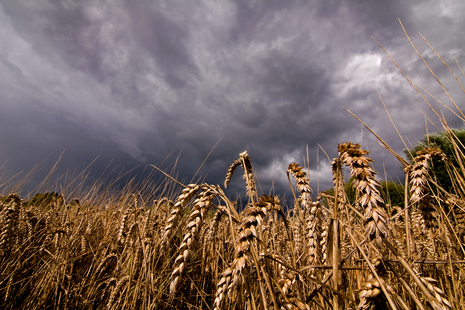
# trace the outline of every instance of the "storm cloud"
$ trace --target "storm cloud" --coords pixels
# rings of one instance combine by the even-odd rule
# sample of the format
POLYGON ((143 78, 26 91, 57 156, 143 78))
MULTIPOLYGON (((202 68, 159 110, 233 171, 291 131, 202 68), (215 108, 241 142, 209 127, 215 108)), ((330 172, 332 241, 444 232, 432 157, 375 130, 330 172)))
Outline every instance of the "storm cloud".
MULTIPOLYGON (((13 1, 7 0, 0 3, 0 177, 3 182, 23 171, 23 176, 41 161, 42 167, 23 188, 26 193, 32 191, 59 158, 58 172, 77 175, 91 163, 86 182, 92 182, 111 166, 133 169, 134 175, 147 173, 149 163, 170 171, 176 163, 175 175, 186 183, 193 179, 221 185, 228 166, 246 149, 250 155, 263 191, 282 194, 290 189, 285 174, 288 164, 294 161, 304 164, 308 145, 310 176, 313 188, 323 190, 331 186, 331 174, 328 162, 319 145, 332 157, 337 156, 337 144, 347 141, 360 143, 370 151, 380 178, 395 179, 402 174, 399 162, 378 144, 375 139, 345 108, 355 113, 399 154, 405 147, 392 125, 380 99, 380 94, 406 143, 416 143, 427 131, 434 132, 441 128, 438 120, 372 37, 389 52, 409 78, 452 108, 437 82, 412 48, 400 25, 400 19, 414 43, 461 108, 464 96, 454 78, 420 36, 421 32, 463 82, 457 63, 465 65, 464 40, 463 36, 465 5, 461 0, 441 1, 126 1, 121 0, 95 1, 13 1), (197 170, 218 141, 217 145, 196 176, 197 170), (424 121, 427 115, 433 123, 424 121)), ((462 121, 440 103, 427 95, 434 108, 443 112, 451 127, 463 127, 462 121)), ((236 175, 232 184, 233 190, 244 186, 236 175)))

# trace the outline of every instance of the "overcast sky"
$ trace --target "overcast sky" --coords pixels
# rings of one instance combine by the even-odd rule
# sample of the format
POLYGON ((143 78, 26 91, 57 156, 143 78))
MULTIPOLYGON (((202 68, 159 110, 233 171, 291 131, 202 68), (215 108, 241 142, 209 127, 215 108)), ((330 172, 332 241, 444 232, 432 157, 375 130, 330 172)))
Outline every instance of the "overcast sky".
MULTIPOLYGON (((463 108, 464 96, 451 74, 419 36, 420 31, 454 71, 463 83, 465 79, 455 61, 465 68, 465 0, 444 1, 330 1, 326 0, 306 1, 211 1, 67 0, 2 0, 0 4, 0 176, 2 182, 22 171, 19 180, 36 165, 44 161, 42 168, 23 189, 28 192, 37 185, 60 157, 58 175, 66 173, 69 181, 97 158, 87 171, 89 183, 99 177, 105 169, 134 169, 133 175, 139 174, 150 163, 169 171, 176 162, 178 178, 188 184, 216 143, 221 139, 197 175, 209 183, 222 184, 228 167, 244 149, 248 151, 264 193, 269 193, 273 180, 275 193, 290 192, 285 172, 290 163, 296 161, 302 165, 308 144, 311 184, 314 191, 327 189, 331 184, 331 173, 328 161, 321 150, 317 159, 318 143, 332 158, 337 156, 337 144, 347 141, 361 143, 369 150, 380 178, 395 179, 402 176, 399 162, 376 143, 375 139, 343 107, 349 108, 400 154, 404 147, 385 111, 377 92, 382 96, 396 125, 407 143, 415 143, 428 131, 437 131, 430 122, 426 128, 425 118, 420 109, 439 127, 439 122, 382 50, 371 38, 375 38, 394 58, 409 77, 452 108, 440 87, 409 44, 398 21, 400 19, 415 44, 459 105, 463 108)), ((451 127, 463 127, 463 123, 443 106, 427 95, 434 108, 443 112, 451 127)), ((240 170, 233 178, 232 189, 243 187, 240 170)))

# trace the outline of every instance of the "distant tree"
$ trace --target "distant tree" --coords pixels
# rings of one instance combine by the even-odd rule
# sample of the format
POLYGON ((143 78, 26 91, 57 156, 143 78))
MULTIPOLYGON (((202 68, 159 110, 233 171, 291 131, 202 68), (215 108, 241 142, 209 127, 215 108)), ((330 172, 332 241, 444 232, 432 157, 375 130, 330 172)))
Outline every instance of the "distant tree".
POLYGON ((63 201, 63 197, 59 194, 55 192, 49 192, 45 193, 36 193, 28 203, 28 205, 31 205, 39 207, 46 207, 53 203, 54 202, 59 201, 63 201))
POLYGON ((388 181, 389 182, 383 181, 381 184, 380 192, 381 196, 386 204, 390 204, 392 206, 398 206, 402 208, 404 208, 404 186, 398 182, 388 181))
MULTIPOLYGON (((351 178, 346 182, 344 184, 344 190, 347 196, 347 200, 352 204, 355 202, 356 198, 356 191, 353 187, 353 178, 351 178)), ((324 191, 327 194, 331 196, 334 196, 334 187, 324 191)))
MULTIPOLYGON (((400 206, 402 209, 404 206, 404 188, 402 184, 396 182, 390 181, 388 182, 384 181, 380 183, 380 189, 379 187, 380 194, 383 199, 385 203, 388 203, 393 206, 400 206)), ((351 178, 346 182, 344 183, 344 187, 347 197, 349 203, 354 205, 356 198, 356 190, 353 186, 353 179, 351 178)), ((330 195, 334 195, 334 188, 324 191, 330 195)))
MULTIPOLYGON (((460 168, 457 158, 457 154, 464 154, 465 154, 465 129, 452 129, 453 134, 451 135, 443 131, 433 134, 425 135, 423 139, 416 143, 413 149, 403 151, 410 161, 417 156, 417 152, 427 147, 439 147, 446 156, 449 162, 458 169, 460 168)), ((449 192, 454 190, 451 178, 447 169, 445 161, 438 159, 433 159, 430 171, 438 184, 449 192)), ((460 158, 464 156, 459 155, 460 158)))

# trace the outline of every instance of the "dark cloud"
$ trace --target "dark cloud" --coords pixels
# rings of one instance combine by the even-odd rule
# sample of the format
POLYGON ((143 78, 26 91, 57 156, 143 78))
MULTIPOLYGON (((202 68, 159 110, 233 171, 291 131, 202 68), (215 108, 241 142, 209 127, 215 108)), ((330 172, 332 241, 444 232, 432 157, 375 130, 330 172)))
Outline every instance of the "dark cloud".
MULTIPOLYGON (((149 1, 3 1, 0 7, 0 35, 5 43, 0 46, 0 127, 0 162, 2 179, 29 170, 48 156, 41 173, 32 178, 25 190, 32 190, 60 157, 59 172, 70 175, 85 168, 98 157, 87 173, 87 183, 99 178, 103 172, 116 167, 130 169, 137 167, 131 175, 149 176, 148 164, 153 163, 169 170, 175 168, 180 179, 189 183, 203 163, 195 178, 216 184, 222 182, 227 169, 243 150, 248 150, 264 191, 288 192, 285 169, 292 160, 303 164, 308 144, 312 186, 319 180, 323 189, 332 186, 329 165, 318 144, 332 157, 337 156, 337 144, 346 141, 361 142, 371 153, 380 176, 394 179, 401 174, 400 165, 344 108, 349 108, 400 154, 405 147, 386 114, 377 90, 385 102, 395 124, 407 143, 414 143, 426 132, 425 115, 436 124, 428 123, 428 130, 435 131, 434 125, 439 126, 437 119, 383 51, 370 37, 375 38, 395 59, 406 75, 449 107, 454 107, 410 45, 399 24, 400 19, 424 58, 441 79, 457 102, 463 102, 463 95, 454 78, 419 35, 420 30, 456 73, 460 72, 455 59, 463 66, 465 60, 463 34, 465 5, 460 1, 292 1, 167 2, 149 1), (220 139, 219 144, 204 163, 205 158, 220 139)), ((421 90, 436 110, 443 111, 453 127, 463 126, 462 122, 441 104, 421 90)), ((232 192, 243 191, 242 177, 236 176, 231 184, 232 192)))
MULTIPOLYGON (((170 19, 172 11, 160 9, 149 1, 141 2, 126 1, 125 5, 129 18, 130 33, 136 43, 147 51, 161 70, 164 79, 175 89, 185 87, 189 82, 189 78, 195 73, 196 69, 190 58, 185 42, 188 38, 188 34, 189 29, 186 24, 180 24, 170 19)), ((183 8, 174 8, 181 10, 183 8)))

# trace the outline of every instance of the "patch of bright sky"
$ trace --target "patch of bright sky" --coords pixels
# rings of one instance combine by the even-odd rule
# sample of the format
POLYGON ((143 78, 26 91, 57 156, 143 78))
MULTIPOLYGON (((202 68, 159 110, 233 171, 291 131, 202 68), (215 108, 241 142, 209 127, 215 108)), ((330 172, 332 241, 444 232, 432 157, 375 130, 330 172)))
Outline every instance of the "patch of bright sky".
POLYGON ((286 172, 290 163, 297 162, 302 166, 302 160, 301 152, 295 150, 294 152, 288 153, 279 158, 274 159, 267 167, 262 170, 257 171, 257 178, 265 180, 274 180, 276 184, 289 184, 286 176, 286 172))
POLYGON ((441 16, 445 17, 454 18, 462 18, 462 16, 463 10, 459 8, 459 7, 463 8, 465 5, 463 1, 449 0, 441 0, 443 1, 438 1, 437 4, 439 5, 440 11, 441 16))
POLYGON ((320 149, 319 156, 319 161, 316 169, 310 169, 310 185, 312 188, 314 193, 318 193, 320 191, 326 190, 332 186, 332 174, 331 165, 328 161, 326 157, 322 153, 320 149))
MULTIPOLYGON (((270 165, 262 170, 257 171, 256 176, 261 180, 273 180, 275 185, 288 186, 288 180, 286 174, 289 164, 296 162, 301 166, 304 166, 303 152, 296 150, 295 151, 285 154, 282 158, 273 160, 270 165)), ((332 178, 331 165, 320 149, 318 167, 310 170, 310 184, 314 192, 316 192, 318 188, 318 183, 326 185, 323 186, 331 186, 332 178)), ((306 166, 302 170, 308 173, 306 166)), ((295 186, 295 180, 291 177, 291 180, 295 186)), ((316 155, 309 154, 310 156, 314 156, 316 159, 316 155)), ((328 188, 320 188, 320 190, 324 190, 328 188)))
POLYGON ((380 86, 382 80, 386 78, 381 72, 380 67, 382 59, 380 54, 376 54, 369 53, 365 54, 358 54, 349 59, 345 68, 341 70, 340 75, 343 82, 341 86, 340 84, 336 87, 340 90, 335 92, 340 97, 344 97, 354 88, 364 88, 369 85, 374 88, 380 86))

